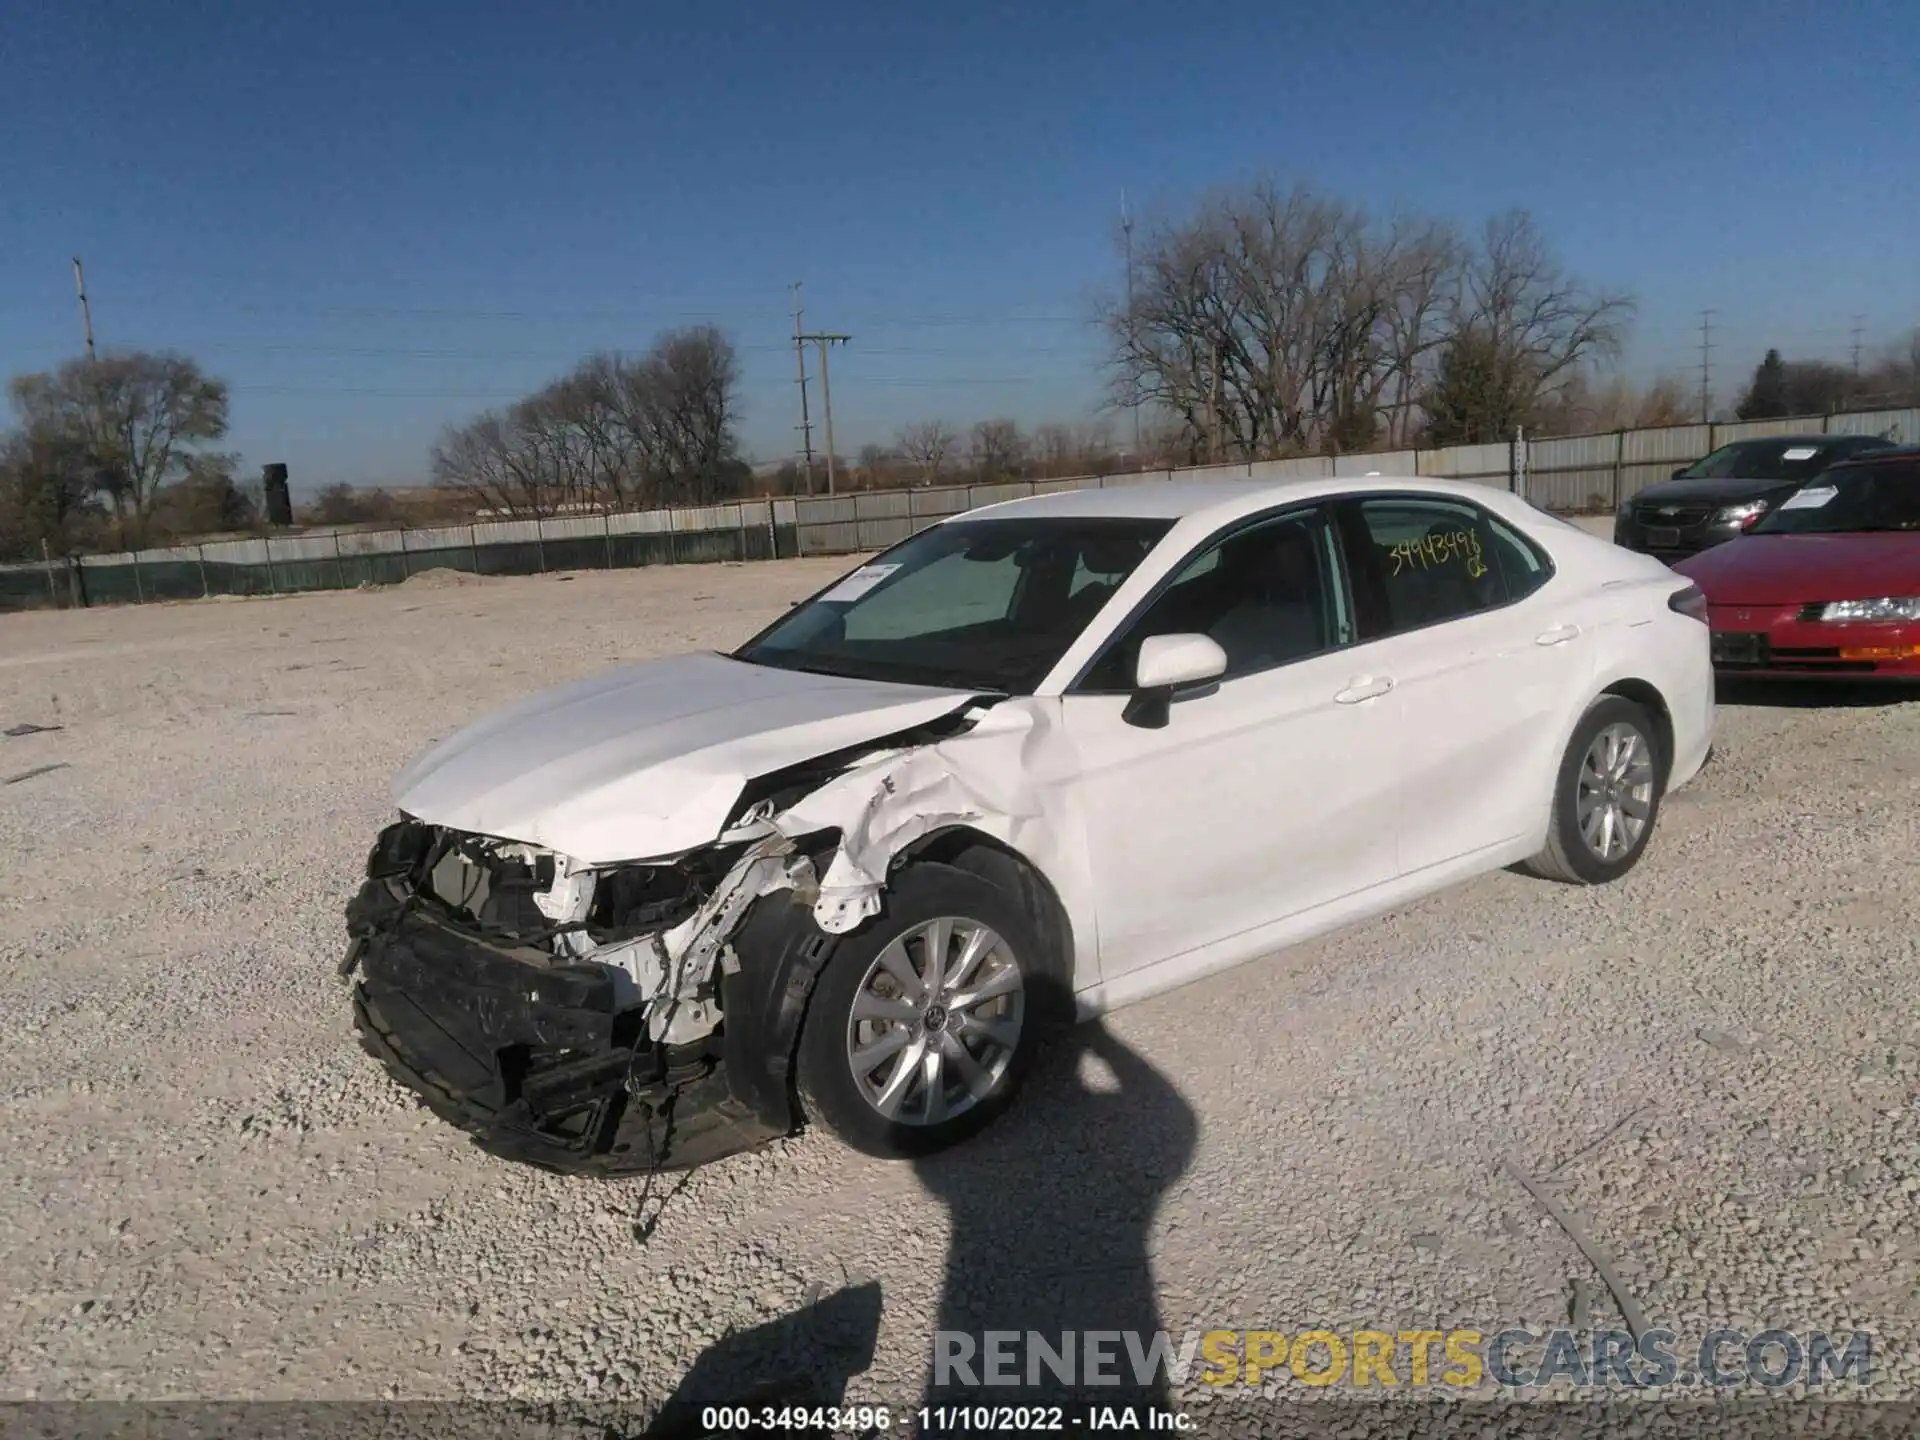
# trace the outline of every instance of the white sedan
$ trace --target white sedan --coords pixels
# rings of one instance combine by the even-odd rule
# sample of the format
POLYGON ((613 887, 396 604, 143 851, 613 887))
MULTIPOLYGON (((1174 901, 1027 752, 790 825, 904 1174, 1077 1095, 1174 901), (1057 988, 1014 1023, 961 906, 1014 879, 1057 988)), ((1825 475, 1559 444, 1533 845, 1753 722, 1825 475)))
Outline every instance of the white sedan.
POLYGON ((1715 710, 1704 597, 1682 577, 1494 490, 1449 482, 1372 478, 1275 485, 1153 483, 1051 494, 953 516, 851 571, 736 650, 657 660, 540 693, 429 748, 394 783, 400 818, 380 834, 348 916, 355 1013, 363 1044, 402 1082, 495 1153, 566 1171, 611 1174, 689 1165, 816 1121, 876 1155, 922 1155, 973 1134, 1009 1102, 1048 1025, 1127 1004, 1517 861, 1561 882, 1608 883, 1644 854, 1664 796, 1706 762, 1715 710))

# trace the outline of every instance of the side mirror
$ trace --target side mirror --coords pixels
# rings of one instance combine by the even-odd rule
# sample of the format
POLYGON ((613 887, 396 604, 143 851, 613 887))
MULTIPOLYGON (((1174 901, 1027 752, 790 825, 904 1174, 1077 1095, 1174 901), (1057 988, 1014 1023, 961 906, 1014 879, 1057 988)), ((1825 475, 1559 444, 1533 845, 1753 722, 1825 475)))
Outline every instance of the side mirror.
POLYGON ((1122 713, 1125 722, 1144 728, 1162 728, 1168 723, 1170 706, 1175 690, 1218 679, 1227 669, 1227 656, 1218 643, 1202 633, 1182 633, 1148 637, 1142 642, 1136 664, 1134 693, 1122 713))
POLYGON ((1683 477, 1690 466, 1682 466, 1673 471, 1671 478, 1677 479, 1683 477))

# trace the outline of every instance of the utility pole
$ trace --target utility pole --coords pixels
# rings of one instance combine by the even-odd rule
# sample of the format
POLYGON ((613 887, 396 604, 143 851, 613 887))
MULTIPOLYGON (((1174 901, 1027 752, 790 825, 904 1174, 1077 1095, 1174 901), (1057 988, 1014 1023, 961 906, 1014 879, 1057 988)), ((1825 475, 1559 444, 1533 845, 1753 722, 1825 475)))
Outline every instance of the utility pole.
POLYGON ((1851 351, 1852 371, 1856 378, 1860 374, 1862 351, 1862 341, 1865 315, 1857 315, 1853 318, 1855 322, 1851 333, 1852 341, 1851 351))
POLYGON ((832 496, 836 488, 836 476, 833 427, 828 368, 829 346, 848 342, 851 337, 845 334, 813 333, 800 336, 801 341, 818 343, 819 349, 825 429, 827 472, 827 493, 832 496))
MULTIPOLYGON (((82 318, 86 354, 90 366, 97 364, 97 358, 89 302, 86 291, 82 259, 76 255, 72 260, 79 306, 82 318)), ((126 430, 126 463, 119 480, 131 489, 132 468, 137 454, 133 419, 129 417, 126 430)))
POLYGON ((1711 396, 1711 364, 1710 357, 1713 347, 1711 339, 1713 317, 1718 313, 1714 308, 1701 311, 1701 338, 1700 420, 1703 425, 1711 422, 1710 400, 1711 396))
POLYGON ((76 256, 72 262, 80 311, 82 317, 87 357, 90 363, 96 359, 95 346, 89 303, 85 288, 84 271, 81 258, 76 256))
POLYGON ((1212 363, 1210 379, 1210 459, 1215 463, 1220 463, 1223 441, 1223 427, 1220 406, 1221 343, 1216 337, 1212 349, 1212 363))
POLYGON ((797 361, 801 416, 800 430, 803 448, 805 494, 813 494, 813 453, 811 447, 811 428, 808 405, 808 381, 805 358, 804 338, 802 332, 800 298, 801 282, 796 281, 791 284, 793 299, 794 341, 797 361))
MULTIPOLYGON (((1121 191, 1121 226, 1123 234, 1126 272, 1126 296, 1130 367, 1137 367, 1137 357, 1132 353, 1135 321, 1134 270, 1132 242, 1133 222, 1127 203, 1125 189, 1121 191)), ((1133 445, 1133 461, 1136 466, 1140 465, 1141 436, 1138 376, 1134 372, 1129 381, 1129 400, 1132 413, 1133 445)))

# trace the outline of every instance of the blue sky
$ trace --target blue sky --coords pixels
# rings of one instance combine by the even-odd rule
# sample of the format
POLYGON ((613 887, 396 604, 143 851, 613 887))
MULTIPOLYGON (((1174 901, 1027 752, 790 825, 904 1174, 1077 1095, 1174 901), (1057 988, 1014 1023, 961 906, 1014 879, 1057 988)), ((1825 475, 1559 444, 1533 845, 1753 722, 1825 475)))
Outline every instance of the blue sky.
POLYGON ((1861 314, 1870 345, 1920 323, 1919 8, 1912 0, 1473 3, 1046 3, 718 0, 679 5, 334 0, 328 5, 44 2, 14 6, 0 26, 0 371, 47 368, 80 348, 68 259, 84 256, 100 344, 184 349, 234 385, 232 438, 249 465, 283 459, 303 484, 418 480, 440 426, 532 388, 593 347, 641 348, 661 328, 708 319, 731 332, 745 360, 743 439, 758 458, 778 458, 796 443, 788 283, 803 280, 808 324, 854 335, 832 362, 838 444, 849 452, 917 417, 1084 420, 1102 394, 1089 310, 1119 273, 1112 242, 1122 188, 1147 212, 1258 174, 1305 180, 1366 206, 1441 212, 1469 226, 1510 205, 1531 209, 1574 271, 1641 300, 1629 363, 1640 373, 1697 366, 1698 311, 1718 309, 1717 392, 1730 392, 1765 344, 1842 359, 1861 314))

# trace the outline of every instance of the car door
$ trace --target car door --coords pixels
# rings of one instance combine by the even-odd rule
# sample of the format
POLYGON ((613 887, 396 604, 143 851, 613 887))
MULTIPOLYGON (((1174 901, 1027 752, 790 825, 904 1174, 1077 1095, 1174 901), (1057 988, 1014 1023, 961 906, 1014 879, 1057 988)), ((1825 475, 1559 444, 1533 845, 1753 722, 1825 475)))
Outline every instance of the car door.
POLYGON ((1320 506, 1259 517, 1211 540, 1125 626, 1062 698, 1063 724, 1078 754, 1080 805, 1097 908, 1102 976, 1112 978, 1392 879, 1396 868, 1394 839, 1398 770, 1397 696, 1359 667, 1333 533, 1320 506), (1228 670, 1218 681, 1175 696, 1162 729, 1130 723, 1125 713, 1139 645, 1150 634, 1207 633, 1227 652, 1228 670))
POLYGON ((1515 529, 1468 501, 1430 495, 1365 497, 1341 501, 1334 507, 1352 582, 1360 643, 1355 656, 1393 682, 1404 730, 1405 799, 1398 850, 1401 874, 1410 874, 1505 844, 1542 826, 1550 793, 1552 769, 1567 738, 1561 731, 1568 702, 1592 668, 1594 648, 1589 630, 1555 604, 1550 557, 1515 529))

